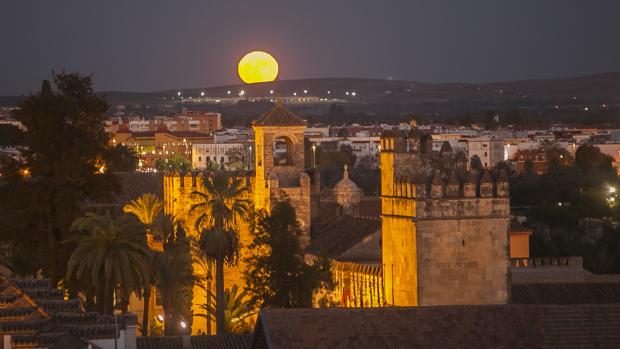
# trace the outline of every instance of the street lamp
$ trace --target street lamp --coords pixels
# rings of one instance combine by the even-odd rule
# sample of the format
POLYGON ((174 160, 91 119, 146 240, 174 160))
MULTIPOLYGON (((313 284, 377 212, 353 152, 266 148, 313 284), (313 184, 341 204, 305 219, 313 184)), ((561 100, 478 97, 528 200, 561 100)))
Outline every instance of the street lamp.
POLYGON ((316 146, 314 143, 312 146, 313 157, 312 155, 312 168, 316 168, 316 146))

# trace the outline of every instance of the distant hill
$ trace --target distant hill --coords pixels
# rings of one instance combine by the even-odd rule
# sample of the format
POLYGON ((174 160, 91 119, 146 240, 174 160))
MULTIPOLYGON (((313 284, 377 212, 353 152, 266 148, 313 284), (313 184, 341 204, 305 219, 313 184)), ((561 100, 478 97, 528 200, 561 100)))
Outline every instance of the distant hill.
POLYGON ((309 95, 324 97, 334 96, 364 102, 429 103, 470 100, 510 100, 534 97, 551 98, 565 98, 580 97, 584 98, 607 97, 620 100, 620 72, 614 72, 587 76, 552 79, 542 79, 478 84, 470 83, 429 83, 413 81, 347 78, 335 78, 284 80, 248 85, 241 84, 197 89, 187 89, 162 91, 157 94, 171 96, 180 91, 186 96, 197 96, 203 91, 209 96, 227 96, 227 91, 234 93, 243 89, 248 97, 269 95, 270 89, 282 95, 290 95, 295 91, 300 97, 306 89, 309 95), (356 92, 356 98, 346 97, 347 92, 356 92))
MULTIPOLYGON (((157 104, 169 103, 171 97, 179 91, 186 97, 192 96, 197 97, 202 92, 211 97, 226 97, 229 90, 233 95, 244 89, 246 97, 268 96, 270 90, 275 90, 274 95, 292 95, 295 91, 300 97, 306 89, 309 95, 320 97, 333 97, 359 103, 384 104, 429 104, 434 105, 448 103, 483 105, 523 104, 538 103, 542 101, 571 99, 575 96, 579 99, 596 99, 612 104, 620 103, 620 71, 587 76, 550 79, 542 79, 478 84, 474 83, 429 83, 414 81, 348 78, 330 78, 285 80, 247 85, 242 84, 212 87, 160 91, 154 92, 135 92, 107 91, 101 92, 110 103, 157 104), (345 95, 347 91, 356 93, 355 97, 345 95)), ((0 97, 0 105, 14 105, 20 97, 0 97)))

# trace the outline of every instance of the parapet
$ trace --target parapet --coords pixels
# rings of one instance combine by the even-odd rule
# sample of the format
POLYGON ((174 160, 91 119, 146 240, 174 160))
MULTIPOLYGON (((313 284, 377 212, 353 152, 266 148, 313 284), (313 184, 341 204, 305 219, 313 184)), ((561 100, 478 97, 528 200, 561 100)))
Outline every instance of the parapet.
MULTIPOLYGON (((195 189, 202 186, 205 177, 209 175, 209 171, 201 170, 180 170, 176 171, 166 171, 164 175, 164 186, 172 188, 191 188, 195 189)), ((229 172, 234 173, 241 177, 245 177, 245 186, 251 186, 251 178, 253 175, 253 171, 231 171, 229 172)))
POLYGON ((415 178, 409 174, 395 174, 394 192, 394 196, 399 197, 421 199, 450 199, 473 198, 509 198, 509 178, 505 170, 501 170, 494 179, 489 172, 485 170, 480 173, 467 171, 460 174, 455 170, 446 175, 438 172, 424 178, 415 178))

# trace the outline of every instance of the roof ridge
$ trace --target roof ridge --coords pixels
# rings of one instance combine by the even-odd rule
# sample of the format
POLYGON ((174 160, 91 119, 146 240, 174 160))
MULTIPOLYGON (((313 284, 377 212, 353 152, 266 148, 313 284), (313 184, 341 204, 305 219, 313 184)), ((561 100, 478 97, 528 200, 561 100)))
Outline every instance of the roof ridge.
POLYGON ((284 106, 284 104, 280 101, 278 101, 271 110, 261 115, 261 117, 253 122, 252 125, 261 126, 306 126, 306 121, 301 118, 284 106))

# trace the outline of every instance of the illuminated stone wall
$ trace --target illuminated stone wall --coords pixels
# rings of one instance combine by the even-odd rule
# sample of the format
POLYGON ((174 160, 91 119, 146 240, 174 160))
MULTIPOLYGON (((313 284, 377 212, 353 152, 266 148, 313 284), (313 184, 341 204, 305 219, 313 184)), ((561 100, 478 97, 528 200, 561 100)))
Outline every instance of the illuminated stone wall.
MULTIPOLYGON (((164 178, 164 209, 166 213, 173 214, 178 219, 183 221, 188 236, 199 237, 199 232, 194 228, 195 221, 199 214, 189 214, 190 208, 195 202, 191 196, 192 191, 204 191, 204 173, 201 172, 197 173, 187 173, 183 175, 176 173, 168 173, 164 178)), ((242 271, 246 269, 246 265, 243 261, 246 256, 248 251, 246 247, 251 243, 252 239, 248 224, 242 221, 238 229, 240 241, 242 247, 238 264, 233 267, 225 266, 224 277, 224 287, 229 288, 233 285, 244 287, 245 283, 242 271)), ((194 314, 205 313, 199 306, 206 303, 206 291, 199 286, 195 286, 193 292, 193 308, 194 314)), ((206 319, 194 316, 192 330, 194 334, 201 331, 206 333, 207 329, 206 319)), ((194 264, 194 273, 199 276, 205 276, 199 264, 194 264)), ((245 176, 246 183, 252 190, 253 184, 253 177, 245 176)), ((253 198, 253 191, 248 192, 248 199, 253 198)), ((215 292, 215 281, 212 284, 212 292, 215 292)), ((215 330, 215 324, 212 322, 212 330, 215 330)))
POLYGON ((476 174, 469 173, 446 154, 437 155, 426 151, 418 135, 414 136, 387 134, 382 137, 381 169, 382 207, 382 262, 386 302, 393 305, 404 306, 454 304, 488 304, 507 303, 509 267, 508 242, 509 214, 508 183, 504 177, 492 181, 488 173, 476 174))
MULTIPOLYGON (((255 172, 245 174, 246 184, 250 189, 248 196, 257 210, 264 209, 268 212, 274 200, 281 199, 289 199, 295 208, 298 217, 306 235, 302 242, 305 246, 308 241, 312 213, 311 196, 318 195, 319 185, 311 185, 310 178, 304 169, 304 142, 303 133, 305 126, 254 126, 255 136, 255 172), (291 160, 290 164, 274 164, 273 142, 277 139, 284 139, 287 143, 289 156, 291 160)), ((204 173, 188 173, 184 175, 177 173, 168 173, 164 178, 164 204, 165 212, 175 215, 179 220, 184 220, 188 236, 200 236, 194 227, 197 216, 189 213, 190 207, 195 203, 190 194, 195 191, 204 191, 203 179, 204 173)), ((241 247, 239 262, 235 267, 225 267, 225 274, 224 287, 228 288, 235 284, 244 289, 246 283, 242 275, 247 266, 243 261, 248 253, 247 247, 252 241, 248 222, 240 224, 239 231, 241 247)), ((194 289, 194 313, 204 313, 198 306, 206 302, 206 292, 197 285, 194 289)), ((195 317, 192 328, 194 334, 199 331, 206 332, 207 325, 205 318, 195 317)), ((203 274, 198 265, 194 265, 196 275, 203 274)), ((216 290, 214 281, 211 290, 216 290)), ((216 324, 211 324, 213 330, 216 324)))

